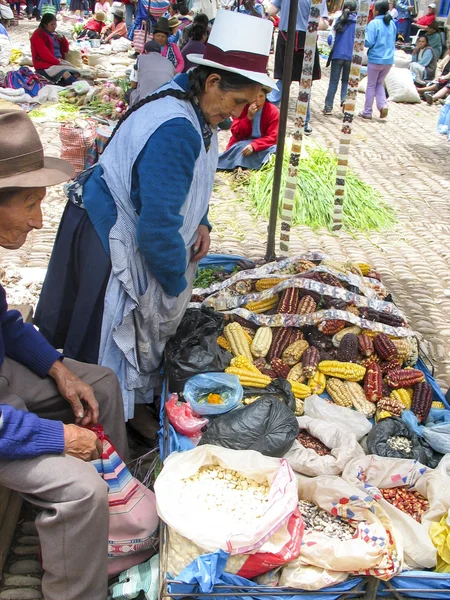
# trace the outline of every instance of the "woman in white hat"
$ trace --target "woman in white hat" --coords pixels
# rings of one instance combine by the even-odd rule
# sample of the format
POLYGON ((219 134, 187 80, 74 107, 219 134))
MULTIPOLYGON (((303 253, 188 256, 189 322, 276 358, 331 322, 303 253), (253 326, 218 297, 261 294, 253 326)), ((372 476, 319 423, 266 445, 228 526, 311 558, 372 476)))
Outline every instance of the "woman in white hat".
POLYGON ((151 403, 154 391, 160 383, 160 367, 165 343, 174 334, 188 304, 198 261, 206 255, 210 244, 208 210, 218 159, 217 124, 231 116, 238 117, 246 105, 254 103, 262 86, 274 88, 274 83, 266 74, 273 25, 268 21, 228 11, 219 11, 203 55, 189 55, 189 60, 198 66, 185 74, 181 74, 154 94, 138 102, 119 122, 97 165, 83 174, 72 188, 54 248, 36 315, 41 332, 67 355, 110 366, 118 374, 124 394, 126 420, 136 416, 131 425, 143 432, 145 403, 151 403))

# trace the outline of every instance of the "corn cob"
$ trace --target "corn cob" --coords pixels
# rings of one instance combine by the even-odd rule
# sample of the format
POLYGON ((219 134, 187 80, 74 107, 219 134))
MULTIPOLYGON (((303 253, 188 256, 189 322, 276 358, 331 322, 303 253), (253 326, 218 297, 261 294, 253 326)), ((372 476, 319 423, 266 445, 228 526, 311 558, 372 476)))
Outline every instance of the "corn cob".
POLYGON ((326 308, 334 308, 338 310, 346 310, 347 308, 347 301, 339 298, 326 297, 326 295, 323 300, 326 308))
POLYGON ((356 334, 352 333, 349 333, 343 337, 340 343, 337 353, 337 360, 343 362, 358 362, 358 338, 356 334))
POLYGON ((412 402, 411 407, 411 411, 417 416, 419 423, 425 421, 430 411, 432 403, 432 388, 427 382, 423 381, 414 386, 412 402))
MULTIPOLYGON (((320 395, 325 391, 326 385, 326 377, 322 372, 317 371, 313 377, 309 378, 307 384, 311 390, 311 394, 315 394, 320 395)), ((289 375, 288 378, 289 380, 289 375)))
POLYGON ((346 311, 354 314, 357 316, 359 316, 359 308, 352 304, 348 304, 346 308, 346 311))
POLYGON ((296 273, 303 273, 309 271, 317 266, 316 265, 316 264, 308 260, 304 259, 299 259, 294 265, 294 266, 296 273))
POLYGON ((390 387, 396 389, 400 388, 409 387, 424 381, 424 374, 420 370, 414 369, 401 369, 393 371, 389 371, 386 376, 386 381, 390 387))
POLYGON ((374 352, 373 341, 371 337, 370 337, 366 334, 362 334, 358 336, 358 338, 359 350, 364 357, 370 357, 373 353, 374 352))
POLYGON ((351 327, 346 327, 339 332, 334 335, 332 339, 333 346, 337 348, 339 348, 341 342, 344 337, 348 334, 354 334, 358 335, 360 332, 360 328, 357 326, 349 326, 351 327))
POLYGON ((288 346, 290 342, 290 338, 292 334, 292 328, 286 327, 281 327, 276 329, 273 333, 273 337, 271 346, 267 355, 267 361, 270 362, 274 358, 281 358, 283 352, 288 346))
POLYGON ((335 276, 332 274, 325 272, 320 272, 320 280, 325 284, 334 287, 342 288, 343 286, 342 282, 335 276))
POLYGON ((306 385, 298 382, 290 381, 288 380, 291 385, 292 389, 292 391, 296 399, 302 399, 302 400, 310 396, 311 396, 311 392, 310 387, 306 385))
POLYGON ((287 378, 289 381, 294 382, 304 383, 306 379, 306 377, 303 371, 303 367, 301 363, 298 363, 290 369, 287 378))
POLYGON ((309 314, 315 312, 317 305, 316 301, 309 295, 304 295, 300 300, 297 306, 296 310, 297 314, 302 315, 309 314))
POLYGON ((289 365, 288 365, 280 359, 278 358, 274 358, 271 362, 271 366, 272 370, 276 373, 277 377, 287 378, 288 375, 291 369, 289 365))
POLYGON ((261 358, 265 357, 269 351, 272 341, 272 331, 270 327, 260 327, 257 331, 251 343, 251 352, 254 357, 261 358))
POLYGON ((369 264, 365 263, 357 263, 357 265, 361 272, 363 276, 367 276, 367 274, 371 271, 371 267, 369 264))
POLYGON ((297 307, 299 299, 299 288, 288 288, 283 291, 279 305, 277 309, 277 313, 282 314, 295 314, 297 307))
POLYGON ((230 365, 235 368, 241 369, 247 371, 261 375, 261 371, 252 363, 251 363, 247 357, 240 355, 238 355, 231 360, 230 365))
POLYGON ((333 361, 323 361, 318 364, 318 369, 324 374, 331 377, 343 379, 351 381, 359 381, 363 380, 366 370, 363 366, 352 363, 333 361))
POLYGON ((445 404, 439 401, 433 401, 431 407, 431 408, 436 409, 445 409, 445 404))
POLYGON ((364 391, 367 398, 370 402, 376 403, 382 396, 382 374, 380 366, 378 364, 374 363, 367 368, 364 380, 364 391))
POLYGON ((272 380, 277 379, 278 376, 273 369, 270 368, 270 365, 269 365, 261 371, 263 375, 267 376, 272 380))
POLYGON ((376 335, 378 335, 377 333, 369 329, 363 329, 361 332, 362 335, 366 335, 371 338, 373 339, 376 335))
POLYGON ((248 304, 243 307, 246 309, 257 314, 263 313, 268 311, 276 306, 278 302, 279 298, 278 294, 276 294, 269 298, 264 300, 254 301, 249 302, 248 304))
POLYGON ((282 360, 288 365, 293 366, 299 362, 302 357, 303 353, 308 349, 309 345, 306 340, 299 340, 289 345, 284 351, 282 355, 282 360))
POLYGON ((345 321, 336 319, 326 320, 321 322, 317 325, 317 329, 324 334, 333 336, 340 331, 344 329, 347 323, 345 321))
POLYGON ((265 388, 271 382, 271 378, 262 374, 258 374, 248 371, 234 367, 229 367, 225 369, 225 373, 237 375, 242 386, 249 387, 265 388))
POLYGON ((348 390, 343 381, 332 377, 333 378, 327 379, 326 390, 329 395, 333 399, 334 403, 340 406, 351 408, 353 405, 350 394, 348 390))
POLYGON ((320 266, 325 266, 330 268, 336 271, 346 274, 349 272, 348 266, 344 264, 339 262, 328 258, 321 261, 320 266))
POLYGON ((358 383, 349 381, 345 381, 343 382, 349 393, 354 408, 368 418, 370 418, 375 414, 376 406, 367 399, 362 387, 358 383))
POLYGON ((298 417, 303 415, 304 413, 304 402, 300 398, 296 398, 295 401, 295 410, 294 414, 298 417))
POLYGON ((270 289, 283 281, 283 279, 277 278, 262 278, 264 279, 257 280, 255 285, 255 289, 258 291, 263 291, 267 289, 270 289))
POLYGON ((413 391, 412 388, 399 388, 394 390, 390 393, 390 397, 394 400, 402 403, 403 407, 408 410, 411 407, 413 391))
POLYGON ((320 354, 317 348, 311 346, 306 349, 302 356, 303 371, 306 377, 310 378, 314 376, 317 370, 320 359, 320 354))
POLYGON ((315 327, 307 328, 305 337, 310 345, 316 347, 320 351, 326 351, 330 352, 333 348, 332 342, 330 338, 320 331, 315 327))
POLYGON ((399 416, 406 409, 401 401, 391 397, 382 397, 377 404, 377 410, 382 410, 389 411, 392 415, 399 416))
POLYGON ((224 319, 233 322, 239 323, 243 328, 247 329, 251 329, 255 331, 260 327, 256 324, 244 318, 237 315, 224 315, 224 319))
POLYGON ((251 354, 249 342, 248 341, 243 330, 242 326, 238 323, 233 322, 228 325, 224 328, 224 335, 231 347, 231 350, 234 356, 242 355, 248 358, 250 362, 254 362, 251 354))
POLYGON ((381 275, 377 272, 375 270, 371 269, 367 274, 366 277, 378 280, 379 281, 381 281, 381 275))
POLYGON ((319 362, 326 361, 336 360, 337 351, 333 348, 330 352, 328 352, 324 350, 320 350, 319 353, 319 362))
POLYGON ((375 416, 375 420, 377 423, 381 420, 387 418, 394 416, 388 411, 382 410, 384 411, 378 410, 377 411, 375 416))
POLYGON ((398 358, 403 362, 409 357, 411 349, 410 348, 410 344, 407 338, 395 338, 391 340, 397 349, 398 358))
POLYGON ((241 280, 237 282, 236 282, 234 286, 234 290, 240 295, 245 295, 251 292, 253 287, 253 282, 250 280, 241 280))
POLYGON ((231 346, 225 336, 222 335, 217 338, 217 342, 219 345, 221 347, 230 352, 231 352, 231 346))
POLYGON ((381 311, 378 311, 370 307, 364 307, 360 309, 360 317, 371 321, 383 323, 395 327, 401 327, 405 325, 405 322, 403 318, 399 316, 381 311))
POLYGON ((388 385, 384 379, 383 378, 382 385, 382 397, 389 397, 392 390, 391 389, 388 385))
POLYGON ((244 336, 248 343, 251 345, 255 332, 252 330, 243 326, 242 328, 243 330, 244 336))
POLYGON ((264 358, 255 358, 254 362, 254 366, 260 371, 261 371, 262 373, 263 369, 269 368, 269 366, 266 362, 264 358))
POLYGON ((397 349, 393 342, 389 338, 386 334, 382 333, 375 336, 373 340, 374 348, 376 352, 383 360, 388 361, 393 359, 397 357, 397 349))
POLYGON ((290 345, 296 342, 296 341, 303 340, 304 336, 302 330, 298 328, 292 327, 292 331, 290 336, 289 339, 289 344, 287 345, 290 345))
POLYGON ((375 363, 378 364, 380 363, 380 359, 376 354, 372 354, 367 358, 364 359, 359 363, 366 368, 375 363))
POLYGON ((410 353, 406 360, 404 362, 404 366, 406 367, 411 366, 415 366, 418 360, 419 356, 419 354, 418 341, 416 337, 410 337, 406 339, 408 339, 410 346, 410 353))
POLYGON ((384 361, 380 363, 380 366, 382 374, 384 375, 390 371, 393 370, 397 370, 401 368, 401 361, 398 359, 393 359, 389 361, 384 361))

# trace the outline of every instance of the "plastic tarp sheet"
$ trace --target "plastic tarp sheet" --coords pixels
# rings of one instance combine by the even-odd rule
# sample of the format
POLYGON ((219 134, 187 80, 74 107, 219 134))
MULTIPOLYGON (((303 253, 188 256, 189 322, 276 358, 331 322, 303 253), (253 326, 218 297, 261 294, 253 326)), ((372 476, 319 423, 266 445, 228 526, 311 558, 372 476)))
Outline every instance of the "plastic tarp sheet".
POLYGON ((388 586, 392 586, 396 590, 403 590, 398 592, 398 598, 409 598, 431 600, 448 600, 450 596, 450 579, 448 574, 420 571, 408 571, 399 576, 395 577, 386 584, 382 581, 378 589, 377 598, 392 598, 392 592, 389 591, 388 586), (424 589, 433 591, 412 591, 424 589))

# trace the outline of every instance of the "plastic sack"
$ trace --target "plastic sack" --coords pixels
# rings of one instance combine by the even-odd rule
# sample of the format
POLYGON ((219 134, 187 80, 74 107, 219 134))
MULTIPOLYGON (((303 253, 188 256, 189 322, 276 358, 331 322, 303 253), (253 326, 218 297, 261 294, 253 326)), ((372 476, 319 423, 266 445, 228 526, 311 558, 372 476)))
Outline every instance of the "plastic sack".
POLYGON ((61 158, 71 163, 75 169, 75 176, 84 170, 89 151, 95 142, 96 136, 96 126, 94 121, 78 119, 72 123, 65 123, 61 125, 60 133, 61 147, 61 158))
POLYGON ((255 388, 244 388, 244 397, 253 397, 257 396, 260 398, 269 397, 284 402, 294 413, 296 409, 296 403, 291 384, 285 378, 277 378, 272 381, 265 389, 255 388))
POLYGON ((420 436, 427 441, 431 448, 437 452, 444 454, 450 453, 450 411, 439 409, 431 409, 426 421, 425 425, 419 425, 416 415, 409 410, 402 413, 401 417, 404 422, 408 424, 411 429, 420 436))
POLYGON ((290 587, 303 590, 311 591, 320 590, 324 588, 333 586, 346 581, 349 576, 349 572, 344 572, 334 571, 313 566, 300 564, 297 560, 292 563, 287 565, 282 569, 279 581, 280 586, 290 587))
POLYGON ((368 453, 384 457, 408 459, 414 459, 428 466, 433 462, 433 452, 401 418, 395 417, 388 417, 378 422, 372 429, 367 438, 367 445, 368 453), (405 437, 411 441, 412 449, 410 453, 402 450, 394 450, 388 443, 388 439, 394 436, 400 436, 405 437))
MULTIPOLYGON (((251 553, 228 555, 224 569, 228 573, 247 578, 252 578, 280 567, 299 556, 304 528, 304 524, 299 512, 295 511, 287 521, 257 550, 251 553)), ((205 554, 205 550, 179 534, 172 529, 169 529, 168 542, 168 564, 167 569, 171 576, 178 577, 179 573, 200 557, 200 560, 205 554)))
POLYGON ((372 428, 372 425, 366 417, 357 411, 331 403, 315 394, 305 399, 304 404, 304 414, 314 419, 319 419, 331 422, 347 431, 353 433, 358 441, 362 439, 372 428))
POLYGON ((366 93, 368 79, 367 77, 363 77, 360 81, 358 85, 358 92, 362 93, 366 93))
POLYGON ((397 68, 404 69, 408 69, 409 65, 411 62, 411 55, 405 54, 407 53, 401 50, 396 50, 394 53, 394 66, 397 68))
POLYGON ((132 598, 141 598, 140 593, 143 592, 145 600, 157 600, 158 596, 159 580, 159 555, 155 555, 150 560, 126 570, 121 573, 117 582, 109 587, 109 594, 108 598, 111 600, 128 600, 132 598))
POLYGON ((232 554, 246 553, 258 548, 285 523, 297 508, 297 486, 294 474, 286 460, 266 457, 255 451, 237 451, 210 445, 204 445, 183 453, 173 453, 165 460, 163 468, 155 483, 155 490, 158 514, 167 525, 208 552, 225 549, 232 554), (268 506, 263 518, 253 520, 249 519, 238 531, 228 531, 226 520, 221 519, 220 510, 204 512, 199 510, 197 505, 180 501, 184 487, 181 481, 196 474, 201 466, 216 465, 238 471, 243 476, 260 482, 267 482, 270 486, 268 506))
POLYGON ((5 67, 9 65, 11 57, 11 53, 12 49, 11 43, 8 37, 4 35, 0 35, 0 65, 5 67))
POLYGON ((170 396, 168 403, 166 401, 165 408, 170 423, 178 433, 191 437, 197 437, 200 435, 201 431, 208 423, 208 419, 201 419, 195 416, 190 405, 186 403, 179 403, 177 394, 175 393, 170 396))
POLYGON ((287 578, 292 586, 299 587, 300 580, 296 583, 296 568, 300 567, 299 577, 303 575, 304 565, 311 565, 325 570, 357 574, 372 575, 386 580, 401 572, 403 551, 401 538, 395 531, 391 520, 384 509, 363 490, 339 477, 329 476, 310 478, 298 475, 298 494, 300 499, 312 502, 332 515, 340 517, 344 520, 350 520, 357 530, 349 541, 329 536, 323 532, 305 529, 300 556, 284 568, 280 580, 280 585, 284 585, 287 578))
POLYGON ((312 449, 305 447, 296 439, 285 457, 294 471, 308 476, 333 475, 340 475, 350 460, 364 453, 355 436, 332 422, 312 418, 307 416, 297 418, 300 431, 304 429, 323 443, 332 451, 329 455, 321 456, 312 449))
POLYGON ((275 398, 268 397, 257 401, 239 410, 234 411, 213 420, 202 437, 199 445, 210 444, 238 450, 252 450, 257 451, 266 456, 281 457, 290 449, 299 432, 297 420, 293 412, 286 405, 275 398))
POLYGON ((183 394, 185 399, 189 403, 196 414, 203 415, 220 415, 230 411, 240 405, 243 395, 243 389, 237 376, 224 373, 207 373, 197 375, 189 379, 186 383, 183 394), (210 393, 219 394, 223 400, 221 404, 211 404, 205 399, 210 393), (203 397, 204 401, 200 401, 203 397))
POLYGON ((412 74, 409 69, 392 67, 385 79, 385 85, 389 95, 389 101, 408 103, 420 103, 420 97, 415 86, 412 74))
POLYGON ((55 85, 48 84, 39 90, 38 94, 35 99, 39 103, 43 104, 46 102, 59 102, 59 97, 58 92, 64 89, 63 87, 55 85))
POLYGON ((384 509, 391 519, 397 531, 401 534, 404 544, 404 560, 407 568, 433 568, 436 564, 436 551, 430 539, 428 531, 432 521, 438 521, 447 510, 450 504, 448 493, 450 479, 445 468, 430 469, 415 460, 405 460, 393 458, 384 458, 376 456, 367 456, 350 461, 342 475, 345 480, 357 486, 366 493, 373 497, 384 509), (409 490, 416 491, 426 498, 429 503, 429 509, 422 515, 421 524, 407 514, 386 501, 378 490, 386 488, 392 488, 406 486, 409 490))
POLYGON ((69 50, 65 55, 65 60, 66 60, 76 67, 80 67, 80 69, 83 65, 83 64, 81 56, 81 49, 78 47, 74 45, 70 46, 69 50))
POLYGON ((87 81, 76 81, 76 82, 72 84, 72 87, 77 94, 80 95, 86 94, 91 88, 91 87, 87 81))
POLYGON ((450 573, 450 524, 448 515, 444 515, 439 522, 433 522, 430 527, 429 534, 434 546, 435 546, 438 554, 438 559, 435 571, 442 573, 450 573))
POLYGON ((189 378, 200 373, 224 371, 229 365, 233 356, 217 344, 217 337, 223 332, 224 322, 223 317, 211 310, 205 309, 188 309, 183 317, 176 333, 166 345, 166 354, 165 367, 169 380, 170 391, 179 392, 183 391, 185 383, 189 378))

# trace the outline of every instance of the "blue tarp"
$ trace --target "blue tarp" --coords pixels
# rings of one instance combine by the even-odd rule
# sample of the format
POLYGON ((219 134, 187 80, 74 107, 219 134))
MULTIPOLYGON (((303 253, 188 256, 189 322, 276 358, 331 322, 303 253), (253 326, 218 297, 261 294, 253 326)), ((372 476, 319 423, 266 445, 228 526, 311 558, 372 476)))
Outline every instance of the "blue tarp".
MULTIPOLYGON (((398 592, 400 598, 419 598, 427 600, 448 600, 450 597, 450 578, 448 574, 420 571, 403 572, 400 576, 395 577, 388 582, 395 590, 403 590, 398 592), (431 591, 411 591, 413 590, 433 590, 431 591)), ((385 583, 381 581, 376 598, 392 598, 392 592, 389 592, 385 583)))

